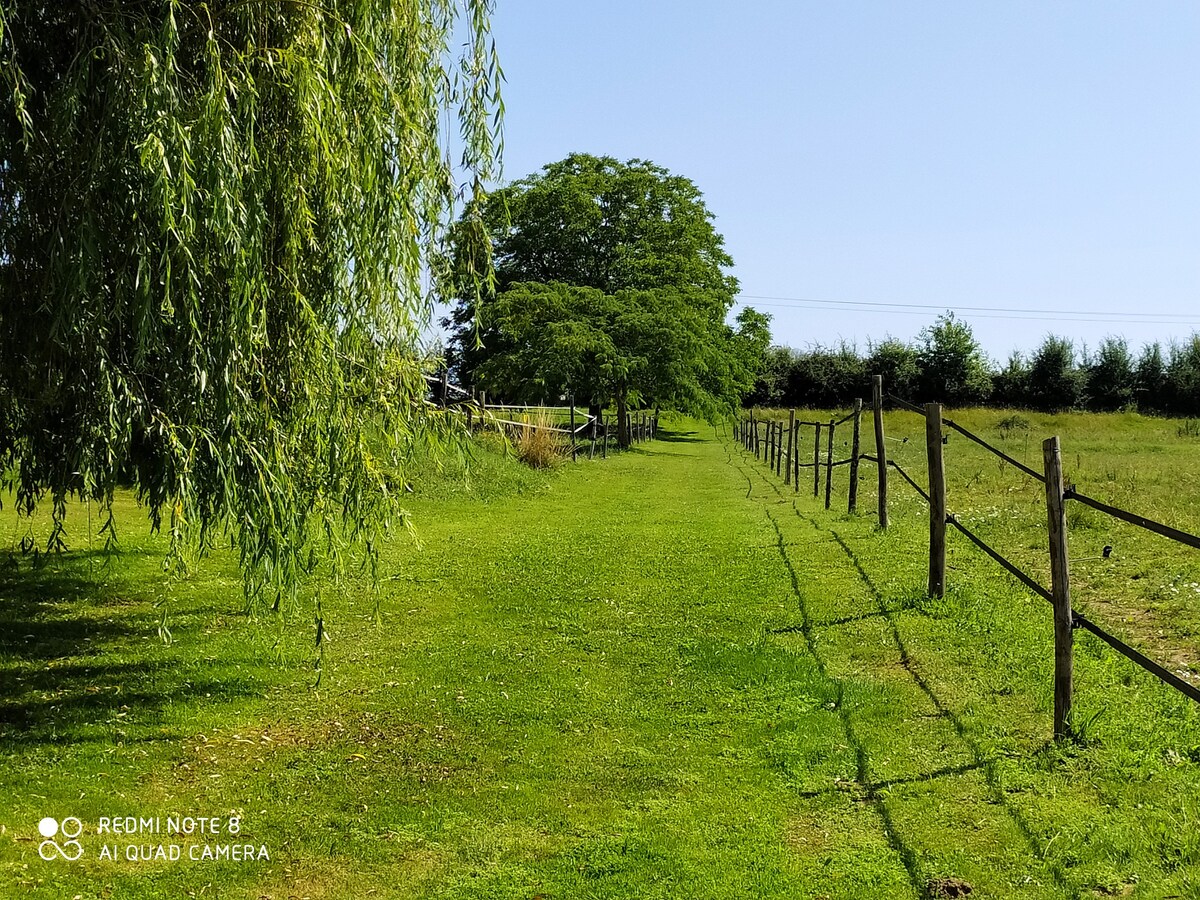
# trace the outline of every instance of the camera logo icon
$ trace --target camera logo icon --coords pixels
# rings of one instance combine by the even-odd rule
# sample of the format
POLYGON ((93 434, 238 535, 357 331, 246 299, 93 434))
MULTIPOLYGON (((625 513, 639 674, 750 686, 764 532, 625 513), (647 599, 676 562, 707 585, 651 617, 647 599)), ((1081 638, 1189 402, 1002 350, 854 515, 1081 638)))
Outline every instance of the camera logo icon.
POLYGON ((81 821, 75 816, 65 818, 61 823, 51 817, 44 817, 38 824, 38 831, 44 839, 39 846, 38 851, 41 858, 48 861, 59 858, 69 861, 77 861, 83 854, 83 847, 77 839, 83 830, 81 821), (55 838, 60 836, 63 840, 61 844, 55 838))

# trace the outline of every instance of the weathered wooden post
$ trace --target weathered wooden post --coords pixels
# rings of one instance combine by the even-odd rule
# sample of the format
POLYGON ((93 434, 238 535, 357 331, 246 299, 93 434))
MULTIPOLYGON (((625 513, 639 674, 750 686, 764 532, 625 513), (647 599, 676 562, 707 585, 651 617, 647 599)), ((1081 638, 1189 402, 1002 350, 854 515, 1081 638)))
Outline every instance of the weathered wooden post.
POLYGON ((794 447, 795 451, 792 458, 793 474, 793 482, 794 492, 798 493, 799 489, 799 462, 800 450, 799 446, 800 434, 800 424, 796 423, 793 427, 794 437, 794 447))
POLYGON ((568 395, 569 408, 569 421, 572 462, 577 461, 576 435, 575 428, 575 409, 573 393, 568 395))
POLYGON ((887 457, 883 419, 883 387, 881 375, 874 375, 873 380, 873 397, 874 427, 876 443, 876 455, 878 463, 878 516, 880 527, 886 529, 888 525, 887 496, 888 492, 887 457))
POLYGON ((813 492, 814 499, 819 496, 820 476, 820 439, 822 427, 820 423, 815 423, 815 434, 813 464, 814 471, 813 492))
POLYGON ((835 426, 834 420, 831 419, 828 428, 828 432, 826 468, 825 509, 829 510, 831 503, 833 457, 835 426))
POLYGON ((854 405, 853 427, 848 490, 848 512, 854 514, 857 510, 858 474, 860 450, 860 424, 862 408, 862 398, 856 398, 854 405))
POLYGON ((602 432, 603 436, 602 451, 602 459, 607 459, 607 450, 609 439, 609 430, 607 416, 602 414, 602 432))
POLYGON ((795 410, 794 408, 789 411, 789 416, 786 451, 786 456, 784 466, 784 484, 787 485, 791 483, 792 461, 794 450, 795 410))
POLYGON ((781 469, 785 467, 784 440, 784 420, 779 419, 779 450, 775 450, 775 475, 777 479, 781 473, 781 469))
POLYGON ((946 528, 946 493, 944 465, 942 447, 942 411, 940 403, 927 403, 925 407, 927 459, 929 479, 929 560, 928 595, 934 597, 943 597, 945 592, 946 552, 945 532, 946 528))
POLYGON ((440 404, 444 409, 448 404, 448 368, 443 368, 441 374, 439 388, 439 398, 440 404))
POLYGON ((1059 438, 1055 436, 1045 440, 1043 444, 1045 484, 1047 507, 1055 640, 1054 713, 1054 734, 1056 741, 1069 737, 1073 687, 1073 618, 1071 602, 1063 476, 1059 438))

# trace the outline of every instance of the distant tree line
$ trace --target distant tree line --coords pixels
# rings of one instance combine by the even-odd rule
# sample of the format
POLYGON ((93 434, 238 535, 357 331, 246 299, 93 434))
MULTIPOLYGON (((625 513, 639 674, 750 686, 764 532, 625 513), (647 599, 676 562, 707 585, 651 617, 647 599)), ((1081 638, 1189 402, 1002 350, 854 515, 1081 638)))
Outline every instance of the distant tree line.
POLYGON ((770 347, 754 391, 746 399, 746 405, 831 407, 846 406, 857 397, 870 397, 872 375, 882 374, 887 392, 914 402, 940 401, 952 406, 984 405, 1054 411, 1077 409, 1112 411, 1135 408, 1146 413, 1200 417, 1200 333, 1166 346, 1152 342, 1135 353, 1123 337, 1107 337, 1094 349, 1075 345, 1070 339, 1048 334, 1030 356, 1015 351, 1002 366, 987 358, 968 325, 949 313, 921 332, 916 341, 908 343, 892 338, 868 346, 865 356, 853 345, 819 346, 803 351, 777 346, 770 347))

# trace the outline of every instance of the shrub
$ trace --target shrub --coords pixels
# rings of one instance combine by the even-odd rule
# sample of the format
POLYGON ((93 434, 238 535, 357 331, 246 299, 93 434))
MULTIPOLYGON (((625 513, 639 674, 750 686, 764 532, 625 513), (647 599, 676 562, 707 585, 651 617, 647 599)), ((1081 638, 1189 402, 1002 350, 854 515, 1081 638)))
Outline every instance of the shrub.
POLYGON ((1200 334, 1194 334, 1183 344, 1172 344, 1166 369, 1169 411, 1177 415, 1190 416, 1200 415, 1200 334))
POLYGON ((1095 358, 1086 368, 1086 393, 1089 408, 1102 411, 1111 411, 1125 408, 1134 402, 1136 381, 1133 357, 1124 338, 1107 337, 1100 345, 1095 358))
POLYGON ((1076 365, 1074 346, 1068 339, 1048 334, 1032 359, 1029 372, 1028 403, 1034 408, 1049 411, 1057 411, 1069 409, 1079 404, 1083 396, 1084 374, 1076 365))
POLYGON ((521 420, 525 424, 519 428, 514 443, 516 455, 521 461, 534 468, 551 468, 566 454, 559 433, 551 430, 555 424, 549 413, 543 410, 532 413, 522 414, 521 420))
POLYGON ((1023 407, 1028 401, 1030 367, 1019 351, 1014 351, 1006 364, 993 378, 993 391, 991 399, 993 404, 1002 407, 1023 407))
POLYGON ((917 350, 912 346, 890 336, 880 343, 870 346, 870 353, 865 362, 866 376, 882 375, 885 390, 895 395, 915 402, 919 400, 919 382, 920 370, 917 350))
POLYGON ((918 354, 921 372, 920 379, 926 401, 936 401, 957 406, 972 405, 983 401, 991 394, 992 384, 988 362, 969 325, 959 320, 951 312, 937 318, 936 322, 921 332, 922 344, 918 354))
POLYGON ((848 405, 856 397, 869 396, 869 384, 864 361, 853 346, 843 343, 835 347, 816 346, 807 352, 796 354, 790 367, 781 405, 792 406, 811 406, 819 408, 833 408, 848 405))
POLYGON ((1167 371, 1160 344, 1156 342, 1144 347, 1137 363, 1135 379, 1135 396, 1139 409, 1148 412, 1165 412, 1168 404, 1167 389, 1167 371))

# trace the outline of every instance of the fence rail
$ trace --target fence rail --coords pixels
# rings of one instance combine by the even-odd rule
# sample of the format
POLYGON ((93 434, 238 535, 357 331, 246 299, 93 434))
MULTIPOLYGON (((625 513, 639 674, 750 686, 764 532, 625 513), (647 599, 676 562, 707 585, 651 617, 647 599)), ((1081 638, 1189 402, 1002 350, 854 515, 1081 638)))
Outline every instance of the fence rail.
POLYGON ((947 417, 943 419, 940 403, 922 407, 883 391, 882 376, 874 376, 871 406, 874 420, 875 454, 860 450, 861 399, 850 413, 826 422, 797 420, 795 410, 790 411, 785 451, 781 422, 760 420, 752 413, 738 424, 736 433, 746 450, 768 461, 775 472, 784 466, 797 493, 800 468, 814 468, 813 495, 820 496, 820 469, 825 468, 825 508, 831 505, 833 467, 850 465, 849 512, 855 511, 859 462, 873 462, 878 472, 877 514, 881 528, 888 528, 888 470, 893 470, 930 506, 929 594, 940 597, 945 591, 945 533, 947 524, 1037 596, 1053 604, 1055 628, 1055 738, 1068 737, 1073 690, 1073 630, 1081 627, 1141 668, 1193 700, 1200 702, 1200 688, 1108 632, 1072 607, 1065 506, 1068 501, 1077 502, 1125 522, 1193 548, 1200 549, 1200 537, 1087 496, 1063 482, 1059 439, 1051 436, 1043 444, 1043 472, 1038 472, 947 417), (1052 585, 1048 589, 973 532, 945 508, 946 486, 942 455, 948 427, 1045 486, 1049 536, 1048 546, 1052 585), (898 408, 921 415, 925 420, 928 491, 897 462, 888 458, 882 415, 885 398, 898 408), (850 458, 833 461, 834 429, 853 420, 853 447, 850 458), (800 428, 814 428, 812 462, 800 462, 800 428), (821 451, 822 430, 828 429, 825 453, 821 451))
POLYGON ((835 467, 850 466, 850 489, 848 499, 849 512, 856 512, 857 496, 858 466, 863 456, 859 453, 862 404, 858 400, 852 410, 840 418, 831 418, 827 421, 801 420, 796 418, 795 410, 791 410, 786 424, 780 420, 756 418, 753 413, 735 423, 735 437, 746 450, 765 462, 778 475, 783 475, 785 485, 791 485, 796 493, 800 490, 799 471, 803 469, 813 469, 813 497, 819 497, 821 490, 820 470, 825 469, 825 508, 830 508, 832 500, 832 472, 835 467), (832 458, 837 426, 853 421, 852 451, 850 456, 839 460, 832 458), (803 428, 813 428, 812 462, 801 462, 802 449, 801 432, 803 428), (826 446, 822 453, 822 435, 825 431, 826 446))
MULTIPOLYGON (((571 459, 576 460, 586 444, 589 459, 594 457, 598 448, 602 458, 606 458, 612 429, 607 415, 596 416, 577 407, 572 396, 566 406, 488 403, 486 393, 479 393, 451 383, 446 369, 436 373, 426 373, 424 377, 431 393, 425 402, 445 408, 461 410, 465 415, 467 427, 494 427, 510 438, 533 430, 569 436, 571 459), (510 417, 514 412, 535 415, 546 421, 525 421, 510 417)), ((657 438, 658 416, 647 411, 627 413, 630 443, 638 443, 657 438)))

